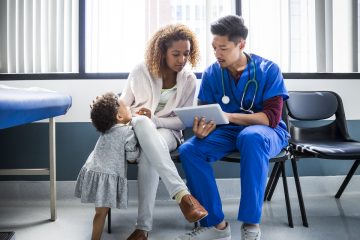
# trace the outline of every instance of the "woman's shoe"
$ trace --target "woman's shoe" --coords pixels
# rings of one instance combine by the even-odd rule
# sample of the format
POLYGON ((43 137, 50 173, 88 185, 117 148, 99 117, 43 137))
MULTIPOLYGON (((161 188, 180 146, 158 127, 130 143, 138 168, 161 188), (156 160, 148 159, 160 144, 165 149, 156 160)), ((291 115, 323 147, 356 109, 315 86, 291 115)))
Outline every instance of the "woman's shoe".
POLYGON ((133 233, 126 239, 129 240, 147 240, 148 238, 148 232, 144 230, 136 229, 135 229, 133 233))
POLYGON ((183 196, 179 205, 182 212, 185 218, 190 222, 195 222, 199 221, 204 218, 208 215, 208 213, 205 209, 191 194, 186 194, 188 195, 183 196))

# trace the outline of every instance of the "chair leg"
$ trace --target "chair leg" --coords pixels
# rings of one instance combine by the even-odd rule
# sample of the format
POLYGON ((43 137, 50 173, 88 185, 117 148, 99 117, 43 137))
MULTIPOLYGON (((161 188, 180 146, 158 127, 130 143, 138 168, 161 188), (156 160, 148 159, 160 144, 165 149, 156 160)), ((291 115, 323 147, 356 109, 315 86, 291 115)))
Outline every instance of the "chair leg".
POLYGON ((286 207, 288 219, 288 223, 291 228, 293 228, 294 227, 293 222, 291 206, 289 196, 287 181, 286 176, 285 167, 285 163, 283 162, 281 162, 280 165, 282 175, 283 183, 284 192, 286 204, 286 207))
POLYGON ((360 160, 356 160, 351 168, 342 184, 339 189, 335 196, 335 198, 339 199, 341 196, 355 172, 360 163, 360 160))
POLYGON ((267 198, 270 190, 273 184, 275 176, 276 176, 277 172, 279 169, 279 162, 276 162, 274 165, 272 170, 271 173, 269 180, 267 184, 264 196, 264 200, 265 202, 267 198))
POLYGON ((194 229, 195 229, 199 227, 199 221, 195 222, 194 223, 194 229))
POLYGON ((280 177, 281 172, 280 167, 280 165, 278 165, 275 177, 271 186, 270 187, 269 193, 268 193, 267 197, 267 201, 271 201, 271 199, 276 188, 278 181, 280 177))
POLYGON ((303 226, 308 227, 309 227, 306 214, 303 198, 302 193, 299 177, 297 169, 296 159, 293 157, 291 157, 291 160, 294 177, 296 187, 298 198, 301 214, 303 225, 303 226))
POLYGON ((110 235, 111 231, 111 208, 109 208, 108 215, 108 232, 110 235))

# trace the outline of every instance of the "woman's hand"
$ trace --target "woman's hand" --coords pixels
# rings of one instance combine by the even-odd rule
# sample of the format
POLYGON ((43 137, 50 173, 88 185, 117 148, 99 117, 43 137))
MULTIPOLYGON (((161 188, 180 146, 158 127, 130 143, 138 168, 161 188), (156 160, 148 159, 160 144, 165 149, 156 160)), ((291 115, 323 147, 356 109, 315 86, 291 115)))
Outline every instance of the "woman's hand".
POLYGON ((210 134, 216 127, 215 123, 212 121, 206 122, 206 120, 205 118, 201 118, 199 121, 198 117, 195 117, 194 120, 193 127, 193 131, 195 136, 201 139, 204 138, 210 134))
POLYGON ((136 114, 146 116, 151 119, 151 111, 149 109, 145 108, 140 108, 139 111, 136 112, 136 114))

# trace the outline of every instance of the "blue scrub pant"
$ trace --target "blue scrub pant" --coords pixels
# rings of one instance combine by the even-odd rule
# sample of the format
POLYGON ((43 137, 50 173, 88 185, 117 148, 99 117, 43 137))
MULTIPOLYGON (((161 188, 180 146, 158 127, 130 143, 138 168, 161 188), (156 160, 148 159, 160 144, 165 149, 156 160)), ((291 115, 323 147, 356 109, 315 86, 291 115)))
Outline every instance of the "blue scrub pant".
POLYGON ((188 188, 191 192, 207 210, 209 215, 201 221, 201 226, 208 227, 216 225, 224 220, 224 214, 222 209, 222 205, 215 179, 211 163, 220 159, 229 153, 238 150, 241 155, 241 166, 240 170, 241 182, 241 197, 238 215, 238 220, 247 223, 255 224, 260 223, 264 194, 268 171, 269 159, 277 155, 287 144, 287 132, 279 127, 275 129, 261 125, 243 126, 228 125, 221 126, 216 129, 204 139, 193 137, 181 145, 179 149, 180 157, 186 176, 188 188))

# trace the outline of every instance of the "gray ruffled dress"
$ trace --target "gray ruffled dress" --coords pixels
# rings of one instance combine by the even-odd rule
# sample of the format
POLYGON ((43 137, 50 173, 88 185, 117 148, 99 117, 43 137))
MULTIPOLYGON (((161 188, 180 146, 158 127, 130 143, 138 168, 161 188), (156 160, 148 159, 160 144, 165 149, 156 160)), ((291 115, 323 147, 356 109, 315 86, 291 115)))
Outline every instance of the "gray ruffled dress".
POLYGON ((93 151, 91 153, 81 170, 78 176, 75 191, 75 196, 81 198, 81 203, 94 203, 95 207, 126 208, 128 200, 127 177, 127 161, 135 161, 139 156, 139 149, 137 140, 131 126, 122 124, 116 124, 109 130, 100 136, 93 151))

